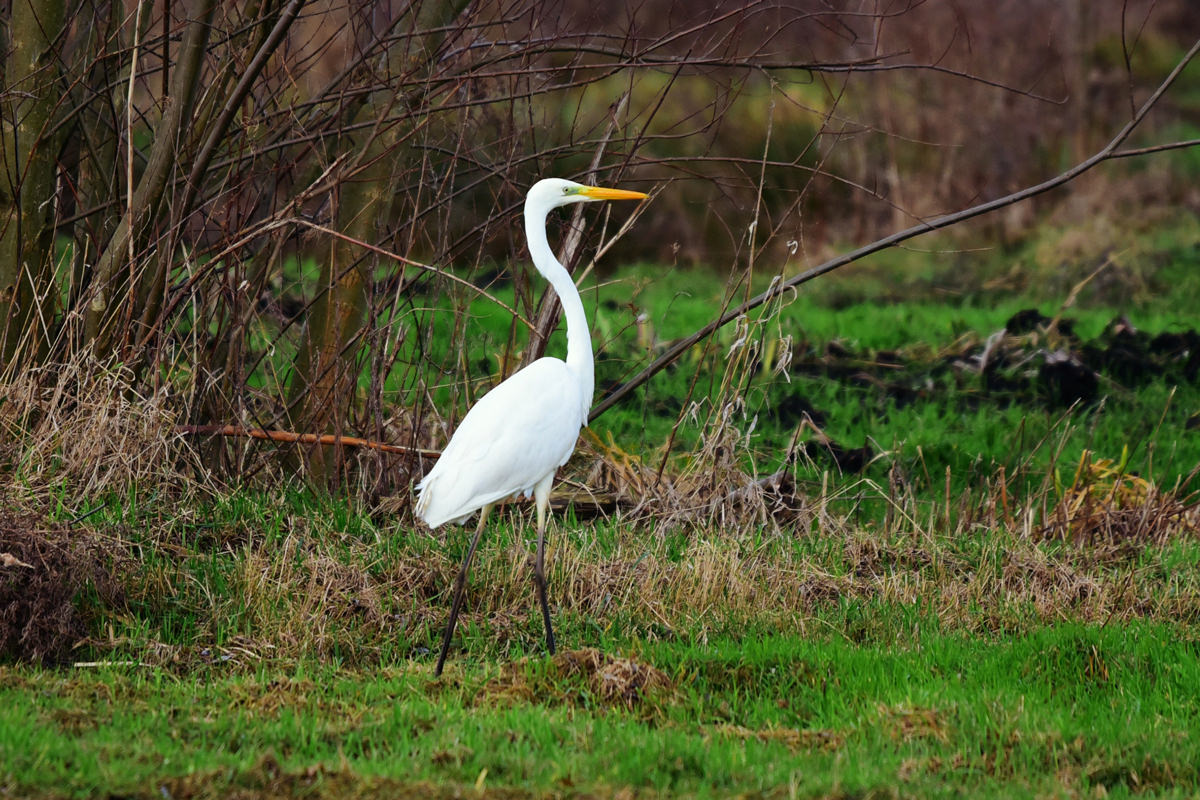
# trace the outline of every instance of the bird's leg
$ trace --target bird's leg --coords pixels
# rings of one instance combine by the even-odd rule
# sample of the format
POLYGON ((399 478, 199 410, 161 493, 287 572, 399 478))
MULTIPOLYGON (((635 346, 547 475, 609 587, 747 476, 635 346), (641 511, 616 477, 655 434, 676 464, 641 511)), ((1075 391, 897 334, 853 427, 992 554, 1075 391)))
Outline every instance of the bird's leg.
POLYGON ((551 655, 555 655, 556 650, 547 598, 547 591, 544 570, 544 552, 546 521, 552 475, 550 480, 546 481, 535 488, 535 494, 537 509, 537 541, 534 571, 534 581, 543 616, 548 651, 551 655))
POLYGON ((444 634, 440 653, 435 670, 435 676, 441 676, 463 599, 466 578, 487 517, 491 510, 492 505, 486 505, 479 511, 479 520, 467 553, 456 579, 454 594, 450 615, 444 634))

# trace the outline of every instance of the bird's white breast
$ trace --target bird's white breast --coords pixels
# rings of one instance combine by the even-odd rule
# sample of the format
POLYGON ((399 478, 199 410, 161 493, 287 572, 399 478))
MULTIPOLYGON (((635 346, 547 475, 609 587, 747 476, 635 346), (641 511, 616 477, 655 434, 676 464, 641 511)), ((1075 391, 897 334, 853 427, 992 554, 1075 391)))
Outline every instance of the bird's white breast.
POLYGON ((431 527, 462 520, 481 507, 520 492, 529 493, 534 485, 567 461, 573 451, 583 422, 580 380, 562 360, 543 357, 510 377, 486 394, 470 409, 431 471, 420 484, 416 513, 431 527))

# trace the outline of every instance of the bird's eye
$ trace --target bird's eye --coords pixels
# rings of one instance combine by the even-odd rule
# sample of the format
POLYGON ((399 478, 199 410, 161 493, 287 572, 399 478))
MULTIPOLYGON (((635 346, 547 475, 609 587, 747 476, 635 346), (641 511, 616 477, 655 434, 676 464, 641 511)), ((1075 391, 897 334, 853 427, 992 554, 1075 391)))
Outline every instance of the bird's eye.
POLYGON ((564 195, 566 195, 570 193, 570 187, 563 187, 562 191, 564 195))

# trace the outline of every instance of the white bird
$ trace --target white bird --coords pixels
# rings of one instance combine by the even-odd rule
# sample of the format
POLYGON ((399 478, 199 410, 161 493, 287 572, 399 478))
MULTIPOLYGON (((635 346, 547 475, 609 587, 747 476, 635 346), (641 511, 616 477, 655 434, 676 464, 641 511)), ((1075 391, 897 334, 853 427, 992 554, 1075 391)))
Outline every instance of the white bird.
POLYGON ((441 675, 462 602, 465 580, 486 519, 494 504, 514 494, 534 495, 537 509, 537 541, 534 582, 543 615, 548 651, 555 652, 543 567, 546 514, 555 473, 570 458, 592 402, 594 385, 593 354, 584 306, 570 275, 555 257, 548 242, 545 223, 548 212, 557 207, 580 202, 646 198, 645 193, 588 186, 561 179, 543 179, 530 188, 524 206, 525 229, 532 262, 559 295, 567 326, 567 360, 544 357, 524 367, 487 393, 469 410, 434 466, 418 486, 417 516, 433 529, 447 522, 461 523, 478 510, 479 520, 456 581, 452 606, 435 672, 441 675))

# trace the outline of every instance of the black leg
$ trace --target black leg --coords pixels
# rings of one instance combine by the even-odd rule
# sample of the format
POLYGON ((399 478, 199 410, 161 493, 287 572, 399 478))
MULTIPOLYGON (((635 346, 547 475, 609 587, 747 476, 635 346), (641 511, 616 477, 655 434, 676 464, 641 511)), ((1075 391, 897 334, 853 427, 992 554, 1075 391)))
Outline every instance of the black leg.
POLYGON ((548 651, 551 655, 555 655, 556 649, 547 597, 547 589, 544 571, 544 550, 546 522, 546 509, 548 505, 549 486, 542 496, 540 492, 537 498, 538 514, 538 535, 534 571, 534 582, 543 616, 548 651))
POLYGON ((487 516, 492 506, 485 506, 480 512, 480 517, 467 554, 462 564, 456 580, 453 600, 449 619, 444 634, 441 648, 435 671, 435 676, 441 676, 463 599, 466 579, 487 516))
POLYGON ((546 571, 541 567, 545 560, 546 550, 546 531, 539 526, 538 535, 538 557, 533 566, 533 582, 538 591, 538 600, 541 604, 541 621, 546 623, 546 649, 550 651, 550 655, 554 655, 554 629, 550 624, 550 603, 546 602, 546 571))

